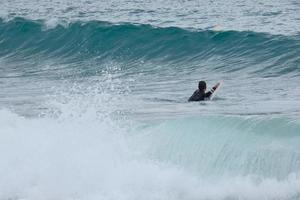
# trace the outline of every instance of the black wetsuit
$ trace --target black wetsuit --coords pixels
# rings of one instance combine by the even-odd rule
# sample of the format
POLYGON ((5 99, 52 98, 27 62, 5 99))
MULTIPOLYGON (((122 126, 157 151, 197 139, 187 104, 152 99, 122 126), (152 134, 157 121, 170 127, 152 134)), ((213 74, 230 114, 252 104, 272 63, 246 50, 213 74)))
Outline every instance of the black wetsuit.
POLYGON ((215 91, 216 87, 213 87, 210 91, 205 93, 206 92, 202 90, 201 92, 198 88, 195 92, 194 92, 192 96, 187 100, 190 101, 201 101, 209 99, 213 93, 215 91))

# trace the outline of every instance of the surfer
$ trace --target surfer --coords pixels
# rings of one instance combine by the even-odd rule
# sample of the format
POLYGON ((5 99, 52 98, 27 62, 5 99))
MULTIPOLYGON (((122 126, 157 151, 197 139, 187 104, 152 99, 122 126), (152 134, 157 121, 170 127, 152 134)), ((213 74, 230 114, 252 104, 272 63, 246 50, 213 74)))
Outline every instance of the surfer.
POLYGON ((198 88, 188 100, 189 101, 200 101, 207 100, 211 97, 214 92, 220 85, 220 83, 217 83, 210 91, 206 92, 205 93, 206 89, 206 82, 204 81, 199 81, 198 86, 198 88))

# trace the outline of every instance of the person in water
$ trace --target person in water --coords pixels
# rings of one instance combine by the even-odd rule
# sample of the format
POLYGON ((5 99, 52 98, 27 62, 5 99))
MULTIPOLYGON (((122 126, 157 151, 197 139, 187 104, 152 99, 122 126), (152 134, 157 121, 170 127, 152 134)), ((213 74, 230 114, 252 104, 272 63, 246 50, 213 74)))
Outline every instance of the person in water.
POLYGON ((206 82, 204 81, 199 81, 198 86, 198 88, 188 100, 189 101, 199 101, 208 100, 217 88, 219 87, 220 83, 217 83, 210 91, 206 92, 205 93, 206 89, 206 82))

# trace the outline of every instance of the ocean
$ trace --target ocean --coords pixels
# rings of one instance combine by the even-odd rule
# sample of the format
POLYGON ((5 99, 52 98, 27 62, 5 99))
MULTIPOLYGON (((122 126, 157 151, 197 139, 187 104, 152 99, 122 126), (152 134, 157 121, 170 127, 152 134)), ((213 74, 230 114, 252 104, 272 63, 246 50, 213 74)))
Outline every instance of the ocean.
POLYGON ((298 200, 300 196, 300 2, 293 0, 252 1, 154 0, 116 0, 108 1, 76 0, 44 0, 0 0, 0 200, 298 200), (224 83, 212 101, 192 102, 187 101, 195 90, 199 80, 206 80, 209 89, 219 81, 224 83))

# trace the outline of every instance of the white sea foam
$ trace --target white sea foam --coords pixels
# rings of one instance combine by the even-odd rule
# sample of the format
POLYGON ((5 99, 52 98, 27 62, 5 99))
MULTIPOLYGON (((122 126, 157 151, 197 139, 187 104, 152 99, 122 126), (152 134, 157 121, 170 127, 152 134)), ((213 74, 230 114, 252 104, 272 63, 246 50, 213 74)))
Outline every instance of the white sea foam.
MULTIPOLYGON (((99 114, 95 109, 79 109, 75 107, 89 104, 78 104, 71 100, 62 104, 58 103, 54 105, 60 107, 61 113, 57 116, 48 115, 38 118, 26 118, 7 110, 0 110, 0 167, 0 199, 28 199, 32 200, 43 199, 111 199, 121 200, 144 199, 251 199, 289 199, 300 196, 300 176, 298 172, 294 172, 282 179, 257 177, 249 175, 244 176, 220 177, 216 179, 204 178, 179 165, 170 163, 151 157, 147 157, 147 152, 142 151, 144 143, 132 133, 137 130, 132 123, 125 123, 111 118, 107 111, 102 110, 99 114), (76 108, 70 112, 71 107, 76 108)), ((157 131, 156 127, 151 131, 157 131)))
POLYGON ((56 27, 57 27, 58 23, 59 25, 59 20, 56 18, 51 18, 49 19, 48 19, 45 21, 45 25, 46 29, 52 29, 56 27))

